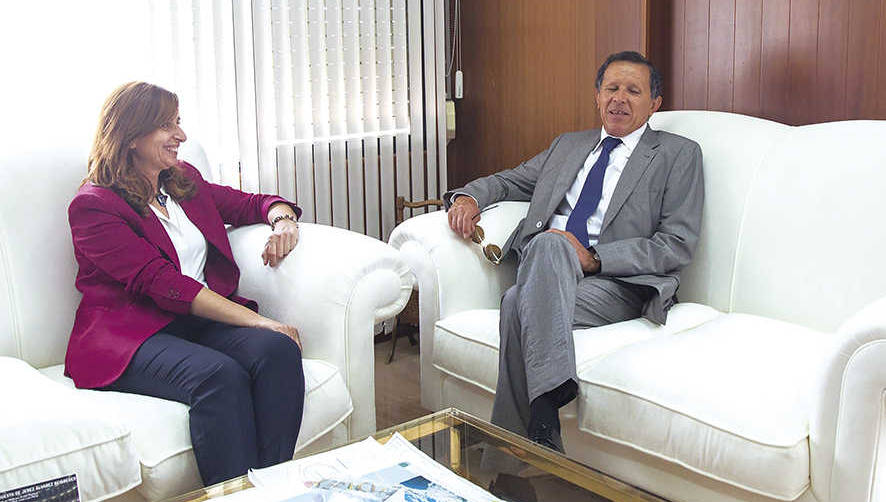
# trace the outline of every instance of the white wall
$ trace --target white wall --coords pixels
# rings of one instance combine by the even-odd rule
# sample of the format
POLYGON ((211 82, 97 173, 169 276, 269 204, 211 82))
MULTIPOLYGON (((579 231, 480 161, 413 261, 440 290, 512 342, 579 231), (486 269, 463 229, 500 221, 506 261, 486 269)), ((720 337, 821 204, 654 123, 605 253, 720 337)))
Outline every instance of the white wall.
POLYGON ((145 0, 0 0, 0 146, 3 150, 26 151, 53 146, 89 149, 103 99, 117 86, 130 80, 149 80, 153 72, 150 46, 149 6, 145 0))

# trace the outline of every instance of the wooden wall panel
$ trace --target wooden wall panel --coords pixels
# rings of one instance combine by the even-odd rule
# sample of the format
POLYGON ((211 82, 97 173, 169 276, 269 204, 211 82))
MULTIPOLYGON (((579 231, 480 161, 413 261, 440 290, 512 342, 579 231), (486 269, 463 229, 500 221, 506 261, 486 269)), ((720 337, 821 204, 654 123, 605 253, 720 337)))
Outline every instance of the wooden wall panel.
MULTIPOLYGON (((886 38, 883 34, 886 29, 886 0, 882 0, 879 7, 879 27, 876 32, 879 39, 879 55, 877 67, 878 71, 875 77, 876 87, 878 94, 877 118, 886 117, 886 91, 883 84, 886 79, 886 38)), ((868 34, 873 40, 873 34, 868 34)))
MULTIPOLYGON (((847 43, 846 108, 848 116, 861 117, 876 109, 879 87, 878 83, 878 43, 881 37, 874 38, 871 34, 881 32, 880 20, 885 21, 882 16, 871 16, 870 12, 879 12, 881 0, 858 0, 852 4, 848 18, 848 29, 849 35, 847 43)), ((879 54, 886 55, 886 51, 881 48, 879 54)))
POLYGON ((449 188, 456 188, 475 178, 509 168, 543 150, 560 133, 598 126, 599 118, 594 103, 594 83, 598 66, 609 53, 619 50, 642 50, 646 43, 646 0, 483 0, 461 2, 462 51, 464 82, 464 98, 456 102, 457 131, 447 150, 449 188))
POLYGON ((709 48, 708 55, 709 79, 707 89, 707 109, 714 110, 733 110, 733 80, 735 59, 731 57, 727 58, 722 57, 723 54, 734 54, 735 48, 735 14, 736 0, 710 0, 709 17, 709 48), (726 34, 721 37, 717 34, 726 34))
MULTIPOLYGON (((686 0, 684 11, 684 26, 685 34, 683 38, 684 57, 682 77, 683 83, 683 109, 707 109, 707 86, 709 63, 709 4, 708 0, 686 0)), ((664 48, 670 44, 662 44, 664 48)))
POLYGON ((665 83, 664 109, 704 109, 733 111, 793 124, 803 124, 846 119, 886 119, 886 29, 886 0, 656 0, 649 3, 651 58, 664 72, 665 83))
MULTIPOLYGON (((663 76, 677 74, 682 76, 686 74, 687 70, 691 73, 701 71, 702 81, 706 78, 707 62, 707 31, 704 27, 707 23, 706 17, 698 18, 706 13, 707 9, 697 11, 687 19, 687 2, 681 2, 653 0, 648 7, 649 25, 647 30, 648 48, 648 55, 663 76)), ((700 89, 697 79, 673 79, 665 78, 663 94, 663 109, 684 109, 706 105, 706 88, 703 99, 698 100, 700 89), (694 97, 687 106, 686 95, 694 97)))
POLYGON ((818 56, 816 68, 816 84, 813 89, 814 102, 819 104, 819 111, 813 120, 821 122, 839 120, 846 108, 846 93, 848 25, 849 3, 844 0, 821 0, 819 7, 818 48, 818 56))
POLYGON ((787 123, 789 122, 788 112, 790 100, 789 85, 789 43, 790 21, 790 0, 764 0, 761 20, 762 24, 761 59, 761 102, 762 108, 759 116, 787 123))
POLYGON ((664 109, 705 109, 731 111, 797 124, 849 119, 886 119, 886 0, 549 0, 486 0, 461 2, 465 98, 457 102, 457 137, 448 147, 450 189, 477 177, 508 168, 544 149, 558 133, 600 125, 592 96, 596 69, 602 59, 612 51, 648 47, 649 56, 665 75, 664 109))
POLYGON ((733 100, 731 111, 752 115, 759 115, 761 111, 762 20, 763 12, 763 0, 758 0, 736 1, 735 8, 735 30, 733 100))
MULTIPOLYGON (((789 44, 789 95, 792 104, 809 103, 814 103, 816 84, 816 73, 818 41, 818 0, 792 0, 790 11, 789 44)), ((789 120, 793 123, 808 123, 815 122, 815 116, 818 111, 815 106, 791 106, 788 114, 789 120)))

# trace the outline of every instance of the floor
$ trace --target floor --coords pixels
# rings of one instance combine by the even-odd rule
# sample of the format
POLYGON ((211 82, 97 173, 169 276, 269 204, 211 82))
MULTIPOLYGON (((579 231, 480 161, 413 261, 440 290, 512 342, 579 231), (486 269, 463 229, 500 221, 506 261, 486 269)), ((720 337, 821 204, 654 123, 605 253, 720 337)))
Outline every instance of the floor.
MULTIPOLYGON (((383 429, 431 413, 420 405, 419 354, 419 346, 410 344, 404 330, 398 339, 394 358, 391 364, 386 364, 391 348, 391 338, 375 342, 376 402, 376 411, 377 429, 383 429)), ((500 493, 502 500, 566 501, 577 500, 584 502, 604 502, 610 500, 602 497, 572 490, 568 486, 548 480, 549 476, 543 476, 523 481, 518 486, 531 486, 532 495, 522 494, 513 499, 506 493, 500 493)), ((483 486, 488 486, 488 480, 483 486)), ((415 333, 416 340, 419 334, 415 333)))
POLYGON ((394 358, 391 364, 386 364, 391 348, 391 338, 375 343, 376 403, 376 427, 380 430, 428 414, 432 412, 423 408, 420 403, 419 344, 411 345, 404 331, 412 328, 403 327, 398 339, 394 358))

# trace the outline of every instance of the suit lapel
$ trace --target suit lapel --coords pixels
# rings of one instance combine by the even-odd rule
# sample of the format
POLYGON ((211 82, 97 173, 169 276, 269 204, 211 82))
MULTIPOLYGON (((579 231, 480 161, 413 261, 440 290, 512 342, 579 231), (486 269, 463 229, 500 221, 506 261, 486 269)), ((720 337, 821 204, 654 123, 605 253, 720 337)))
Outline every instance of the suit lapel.
POLYGON ((601 236, 618 213, 628 197, 632 193, 653 159, 659 144, 657 136, 657 132, 648 127, 630 157, 620 177, 604 216, 600 232, 601 236))
POLYGON ((552 215, 571 187, 574 183, 589 154, 600 140, 601 131, 598 129, 589 131, 567 158, 562 169, 559 170, 559 174, 553 186, 549 204, 545 213, 548 218, 552 215))

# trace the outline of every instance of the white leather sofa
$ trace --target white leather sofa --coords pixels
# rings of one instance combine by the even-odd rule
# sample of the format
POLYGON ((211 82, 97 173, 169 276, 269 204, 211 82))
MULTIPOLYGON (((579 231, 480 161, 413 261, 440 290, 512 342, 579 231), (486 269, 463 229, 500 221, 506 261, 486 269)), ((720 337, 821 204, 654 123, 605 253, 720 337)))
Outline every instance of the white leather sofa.
MULTIPOLYGON (((75 389, 70 379, 63 377, 63 359, 79 295, 73 284, 76 271, 66 209, 86 172, 86 151, 44 149, 16 154, 0 151, 0 403, 0 492, 76 472, 82 500, 160 500, 201 486, 190 442, 187 405, 133 394, 75 389)), ((298 327, 304 343, 306 403, 297 452, 323 448, 375 431, 373 324, 398 314, 412 290, 412 275, 395 250, 383 242, 341 229, 305 223, 301 225, 299 246, 274 270, 263 266, 259 255, 270 230, 267 224, 230 230, 229 237, 241 273, 240 294, 257 300, 264 314, 298 327)), ((190 142, 183 144, 181 155, 208 176, 205 155, 190 142)))
MULTIPOLYGON (((574 332, 580 397, 561 411, 567 455, 613 476, 674 501, 772 501, 866 502, 886 500, 886 450, 886 193, 886 121, 849 121, 794 127, 737 114, 697 111, 655 113, 651 126, 693 138, 703 149, 706 195, 702 236, 693 264, 683 272, 677 303, 663 327, 641 319, 574 332)), ((416 274, 420 309, 422 403, 429 410, 452 406, 489 418, 497 377, 499 296, 514 282, 514 260, 496 267, 486 260, 478 246, 453 236, 441 211, 411 218, 396 228, 389 242, 399 249, 416 274)), ((489 241, 501 244, 526 212, 526 203, 504 203, 482 215, 480 222, 489 241)))

